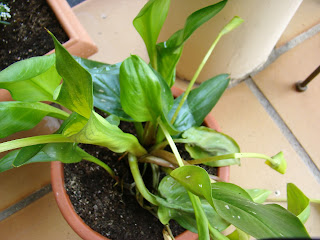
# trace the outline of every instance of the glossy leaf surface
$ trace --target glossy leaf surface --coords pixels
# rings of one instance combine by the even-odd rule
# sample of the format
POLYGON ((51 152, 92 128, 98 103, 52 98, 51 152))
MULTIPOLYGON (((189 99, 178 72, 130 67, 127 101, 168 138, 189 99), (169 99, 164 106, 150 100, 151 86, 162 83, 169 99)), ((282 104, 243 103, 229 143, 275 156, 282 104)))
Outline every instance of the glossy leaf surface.
POLYGON ((133 21, 134 26, 141 36, 145 43, 149 56, 152 66, 155 67, 156 63, 154 62, 157 58, 156 48, 156 44, 160 31, 167 16, 168 10, 169 10, 170 0, 149 0, 145 5, 140 11, 139 13, 133 21))
POLYGON ((285 237, 290 238, 296 238, 303 237, 308 238, 309 236, 305 228, 298 218, 288 211, 280 206, 275 204, 264 205, 253 202, 251 198, 246 191, 235 185, 228 183, 212 183, 212 195, 215 208, 218 214, 236 227, 256 238, 281 238, 285 237))
POLYGON ((140 122, 151 121, 156 123, 158 117, 160 117, 168 112, 173 103, 173 97, 170 89, 160 76, 153 71, 153 69, 140 58, 138 56, 132 55, 123 62, 120 68, 120 92, 121 104, 126 113, 132 117, 136 121, 140 122))
POLYGON ((222 1, 216 4, 208 6, 193 13, 187 18, 184 28, 179 30, 175 33, 165 42, 157 44, 157 53, 158 59, 157 64, 158 68, 157 69, 163 77, 170 87, 172 87, 174 83, 175 75, 175 68, 180 58, 185 41, 192 35, 194 31, 217 14, 219 12, 220 12, 225 5, 227 1, 222 1))
MULTIPOLYGON (((160 220, 163 224, 167 224, 171 218, 176 220, 180 225, 189 230, 197 233, 197 224, 195 219, 194 210, 190 201, 187 190, 178 182, 171 177, 167 175, 161 182, 158 189, 161 196, 161 198, 157 199, 161 204, 158 210, 158 215, 160 220)), ((230 225, 219 216, 208 202, 203 198, 201 198, 201 204, 203 209, 210 224, 215 227, 220 231, 225 229, 230 225)))
POLYGON ((55 90, 61 82, 61 78, 57 72, 55 66, 55 53, 47 56, 35 57, 20 61, 13 64, 8 67, 0 72, 0 88, 3 88, 9 90, 13 98, 18 101, 34 102, 41 101, 53 101, 53 95, 55 90))
MULTIPOLYGON (((232 153, 237 153, 241 151, 237 143, 230 137, 222 133, 216 131, 212 129, 205 127, 198 127, 196 128, 191 128, 186 131, 182 134, 182 137, 187 140, 190 144, 186 144, 186 150, 188 151, 192 158, 196 159, 227 154, 232 153)), ((240 163, 239 159, 226 159, 224 160, 220 160, 204 163, 207 165, 216 167, 221 166, 231 165, 240 163)))
MULTIPOLYGON (((209 114, 212 109, 216 104, 227 87, 230 79, 228 74, 221 74, 206 81, 201 84, 198 88, 191 90, 186 100, 182 106, 176 119, 174 125, 178 130, 183 131, 190 128, 194 126, 200 126, 203 122, 204 118, 209 114)), ((183 96, 182 95, 175 99, 168 118, 171 119, 179 104, 183 96)))
POLYGON ((306 223, 310 215, 310 202, 309 198, 305 196, 303 192, 295 185, 292 183, 288 183, 287 186, 287 194, 288 210, 294 214, 300 219, 302 223, 306 223))
POLYGON ((10 101, 12 102, 0 102, 0 114, 1 124, 6 127, 3 127, 0 133, 0 138, 3 138, 12 134, 19 131, 28 130, 36 126, 45 116, 49 116, 57 118, 64 120, 68 117, 67 113, 61 110, 44 103, 36 102, 34 103, 10 101))
POLYGON ((56 91, 54 96, 56 101, 70 110, 75 112, 89 119, 93 106, 92 79, 90 74, 78 63, 76 61, 64 47, 60 44, 56 38, 52 35, 53 40, 55 45, 56 61, 56 67, 59 74, 63 78, 63 82, 61 86, 56 91))
POLYGON ((94 106, 105 112, 118 116, 121 120, 130 121, 134 120, 127 114, 126 114, 122 108, 120 100, 120 88, 119 75, 120 67, 121 63, 116 64, 112 65, 94 61, 92 60, 75 57, 78 63, 83 67, 91 74, 93 82, 93 90, 94 106))

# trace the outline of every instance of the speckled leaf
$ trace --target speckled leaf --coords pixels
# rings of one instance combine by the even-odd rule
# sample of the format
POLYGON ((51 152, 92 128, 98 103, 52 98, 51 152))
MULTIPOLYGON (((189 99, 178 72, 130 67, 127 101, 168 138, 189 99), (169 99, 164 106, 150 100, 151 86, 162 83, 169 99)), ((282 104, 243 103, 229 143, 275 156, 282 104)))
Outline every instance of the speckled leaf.
POLYGON ((234 225, 234 226, 256 238, 284 238, 282 237, 291 238, 308 238, 309 236, 305 228, 298 218, 288 211, 279 205, 273 204, 264 205, 253 202, 251 198, 246 191, 233 184, 220 182, 222 183, 212 183, 212 195, 215 208, 218 214, 227 221, 234 225))

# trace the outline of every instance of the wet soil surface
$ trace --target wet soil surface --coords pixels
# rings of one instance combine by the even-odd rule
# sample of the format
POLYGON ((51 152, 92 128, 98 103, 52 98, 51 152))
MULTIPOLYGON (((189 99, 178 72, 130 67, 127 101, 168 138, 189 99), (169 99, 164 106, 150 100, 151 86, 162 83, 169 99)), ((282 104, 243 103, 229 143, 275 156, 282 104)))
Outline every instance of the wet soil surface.
POLYGON ((46 54, 55 47, 50 36, 45 29, 46 28, 54 34, 60 42, 64 43, 69 39, 49 6, 45 0, 14 0, 10 1, 3 1, 10 7, 11 11, 10 13, 12 17, 6 21, 11 23, 7 25, 0 24, 0 71, 17 61, 29 58, 35 56, 40 56, 46 54))
MULTIPOLYGON (((151 213, 140 206, 132 192, 127 188, 133 181, 126 158, 119 160, 119 155, 114 153, 103 147, 88 145, 81 145, 86 151, 108 164, 125 183, 115 186, 115 181, 101 168, 94 164, 85 161, 75 164, 66 164, 64 168, 65 170, 65 185, 71 201, 76 211, 79 215, 92 229, 113 240, 159 239, 163 239, 162 235, 162 231, 164 227, 151 213)), ((175 236, 184 231, 184 230, 174 222, 169 224, 175 236)), ((131 132, 130 127, 120 125, 124 132, 131 132)), ((134 185, 131 190, 134 192, 134 185)))

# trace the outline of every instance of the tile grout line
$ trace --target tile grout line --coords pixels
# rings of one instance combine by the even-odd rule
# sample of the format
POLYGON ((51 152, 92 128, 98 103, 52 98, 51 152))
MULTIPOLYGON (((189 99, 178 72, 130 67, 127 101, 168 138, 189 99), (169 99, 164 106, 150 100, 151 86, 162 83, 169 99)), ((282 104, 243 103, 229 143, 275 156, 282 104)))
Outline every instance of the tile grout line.
POLYGON ((26 207, 35 201, 39 199, 45 195, 52 191, 51 184, 46 185, 46 186, 31 194, 22 200, 15 204, 11 206, 0 212, 0 221, 1 221, 9 217, 15 213, 26 207))
POLYGON ((308 153, 306 151, 301 144, 278 113, 263 93, 250 77, 245 80, 245 82, 249 88, 258 100, 268 114, 273 120, 279 128, 283 134, 300 158, 309 169, 312 173, 317 181, 320 183, 320 171, 312 160, 308 153))

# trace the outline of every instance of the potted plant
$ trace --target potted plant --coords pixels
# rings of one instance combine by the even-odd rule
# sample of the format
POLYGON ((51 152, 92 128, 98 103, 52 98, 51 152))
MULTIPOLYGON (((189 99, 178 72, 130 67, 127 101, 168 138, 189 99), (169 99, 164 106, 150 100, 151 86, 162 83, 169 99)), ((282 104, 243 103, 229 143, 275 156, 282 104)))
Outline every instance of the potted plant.
MULTIPOLYGON (((9 89, 16 102, 0 102, 0 117, 3 128, 0 137, 6 136, 15 132, 32 128, 45 116, 55 117, 63 121, 59 130, 54 134, 15 140, 0 144, 0 152, 21 148, 11 152, 0 160, 0 171, 34 162, 57 161, 64 163, 76 163, 84 160, 95 163, 101 167, 121 185, 121 181, 114 170, 104 162, 89 154, 77 145, 79 143, 103 146, 116 153, 121 154, 121 162, 127 162, 134 181, 133 189, 140 204, 158 217, 162 224, 167 225, 172 218, 186 229, 198 233, 200 239, 240 239, 252 236, 257 238, 310 237, 302 223, 307 218, 309 200, 294 185, 289 185, 288 190, 289 211, 276 204, 263 205, 268 190, 246 190, 210 175, 204 168, 196 166, 201 163, 213 167, 229 166, 240 162, 240 158, 249 157, 264 159, 269 166, 281 173, 285 172, 286 162, 281 152, 272 157, 254 153, 241 153, 238 145, 230 136, 201 125, 228 85, 229 79, 228 74, 222 74, 208 80, 192 90, 193 85, 207 60, 220 38, 242 23, 242 19, 236 16, 222 29, 196 72, 185 93, 175 99, 170 89, 174 85, 175 67, 180 57, 184 43, 197 28, 218 13, 225 6, 226 0, 199 10, 189 16, 183 29, 176 32, 166 42, 155 44, 168 11, 170 0, 151 0, 141 10, 133 22, 135 27, 144 40, 150 59, 150 65, 134 54, 118 64, 111 65, 71 56, 52 34, 55 47, 55 54, 20 61, 0 72, 0 88, 9 89), (122 131, 119 127, 119 120, 133 123, 137 136, 122 131), (183 160, 175 144, 182 143, 193 160, 183 160), (70 114, 39 101, 51 101, 70 110, 70 114), (151 167, 151 180, 145 180, 141 166, 151 167), (235 231, 227 237, 220 232, 232 225, 236 227, 235 231), (105 119, 94 110, 94 106, 109 114, 105 119), (166 176, 160 179, 159 172, 166 176)), ((164 233, 165 239, 174 239, 168 228, 164 233)), ((86 239, 103 239, 99 234, 86 239)), ((56 192, 56 199, 61 198, 60 193, 56 192)))

